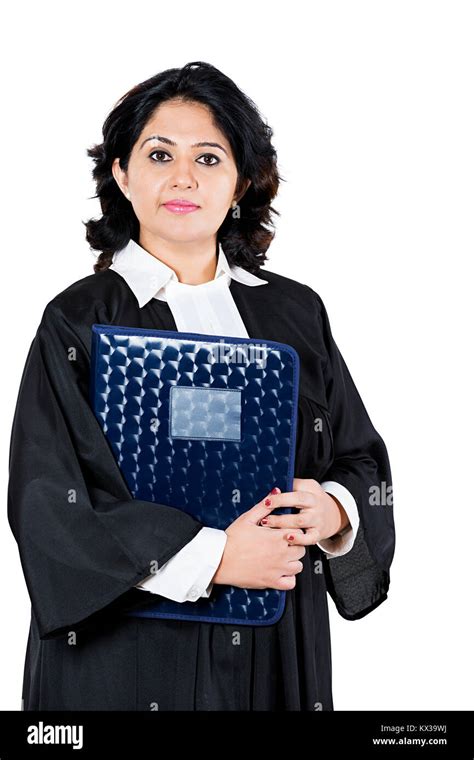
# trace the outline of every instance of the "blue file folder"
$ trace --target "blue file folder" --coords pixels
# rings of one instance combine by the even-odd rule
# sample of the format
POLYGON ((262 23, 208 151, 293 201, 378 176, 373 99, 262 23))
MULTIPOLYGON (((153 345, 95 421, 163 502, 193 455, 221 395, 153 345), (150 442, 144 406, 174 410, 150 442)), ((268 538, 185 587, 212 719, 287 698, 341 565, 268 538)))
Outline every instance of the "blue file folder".
MULTIPOLYGON (((90 400, 95 415, 102 428, 133 498, 182 509, 207 526, 224 530, 241 514, 265 497, 275 485, 283 491, 293 491, 299 379, 299 356, 292 346, 275 341, 94 324, 92 328, 90 400)), ((270 625, 278 621, 283 614, 287 592, 276 589, 251 589, 214 584, 211 597, 180 603, 153 593, 149 603, 125 614, 130 616, 250 625, 270 625)), ((278 508, 273 514, 295 513, 295 508, 278 508)))

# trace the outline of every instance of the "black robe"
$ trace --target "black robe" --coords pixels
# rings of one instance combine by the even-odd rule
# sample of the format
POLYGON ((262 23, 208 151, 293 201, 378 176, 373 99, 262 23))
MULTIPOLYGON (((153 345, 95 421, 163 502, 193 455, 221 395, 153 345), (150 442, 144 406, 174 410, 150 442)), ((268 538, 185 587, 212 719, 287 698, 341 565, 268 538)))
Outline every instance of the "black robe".
POLYGON ((306 285, 263 269, 258 275, 270 284, 257 288, 231 280, 230 289, 251 338, 287 342, 297 349, 301 359, 295 477, 337 481, 350 490, 359 508, 360 525, 352 551, 330 560, 317 545, 306 547, 303 571, 296 576, 296 587, 287 593, 284 614, 275 625, 259 627, 128 617, 123 612, 154 600, 152 595, 134 586, 149 575, 150 556, 161 566, 195 536, 203 525, 179 509, 133 499, 88 401, 91 331, 93 322, 154 329, 177 330, 168 303, 153 298, 142 309, 124 279, 112 269, 82 278, 57 295, 46 306, 28 354, 21 381, 11 434, 7 516, 17 543, 31 603, 31 622, 24 667, 23 696, 25 710, 230 710, 298 711, 333 710, 328 592, 341 615, 350 621, 366 615, 387 598, 395 539, 391 498, 391 472, 385 444, 374 428, 331 333, 327 313, 319 295, 306 285), (322 419, 321 431, 313 422, 322 419))

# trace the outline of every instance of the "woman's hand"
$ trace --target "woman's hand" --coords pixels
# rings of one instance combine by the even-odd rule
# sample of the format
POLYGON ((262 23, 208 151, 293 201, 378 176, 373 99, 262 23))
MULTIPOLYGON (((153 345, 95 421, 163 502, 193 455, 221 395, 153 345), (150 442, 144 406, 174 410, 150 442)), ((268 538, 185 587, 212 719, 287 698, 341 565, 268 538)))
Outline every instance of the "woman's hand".
POLYGON ((271 510, 280 507, 296 507, 300 509, 299 514, 269 515, 261 520, 259 524, 269 527, 287 531, 286 538, 292 545, 312 545, 326 538, 330 538, 348 525, 349 521, 347 514, 338 500, 323 489, 318 482, 313 479, 303 479, 295 478, 293 482, 294 491, 280 493, 271 496, 271 510))
MULTIPOLYGON (((275 497, 272 492, 249 510, 240 515, 225 531, 228 536, 221 561, 212 581, 219 584, 227 584, 245 588, 263 589, 268 588, 287 590, 294 588, 296 584, 295 575, 302 571, 304 564, 300 561, 307 551, 303 546, 290 546, 286 538, 287 531, 282 529, 271 529, 259 526, 259 522, 270 513, 275 497)), ((304 538, 303 531, 296 528, 293 533, 304 538)))

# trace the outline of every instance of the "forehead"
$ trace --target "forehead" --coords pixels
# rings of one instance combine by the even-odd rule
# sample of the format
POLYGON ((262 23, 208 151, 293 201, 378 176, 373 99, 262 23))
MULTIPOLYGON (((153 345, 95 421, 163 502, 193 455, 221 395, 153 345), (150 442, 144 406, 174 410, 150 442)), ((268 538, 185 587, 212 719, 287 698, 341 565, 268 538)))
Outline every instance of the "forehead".
POLYGON ((147 137, 156 134, 164 136, 176 142, 182 142, 191 144, 195 142, 214 139, 228 146, 228 142, 223 132, 214 124, 211 111, 203 104, 187 102, 168 101, 158 107, 150 118, 137 141, 139 146, 147 137))

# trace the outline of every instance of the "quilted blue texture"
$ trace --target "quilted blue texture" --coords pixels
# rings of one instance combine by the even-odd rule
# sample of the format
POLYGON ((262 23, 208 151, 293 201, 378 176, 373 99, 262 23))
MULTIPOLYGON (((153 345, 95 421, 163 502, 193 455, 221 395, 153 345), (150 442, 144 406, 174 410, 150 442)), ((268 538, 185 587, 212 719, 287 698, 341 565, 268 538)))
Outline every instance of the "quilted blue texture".
MULTIPOLYGON (((133 498, 182 509, 210 528, 225 529, 243 512, 265 497, 275 484, 283 491, 293 490, 300 358, 293 347, 273 341, 94 324, 92 328, 92 346, 90 395, 92 408, 106 436, 133 498)), ((211 597, 180 603, 155 594, 150 604, 125 614, 132 616, 249 625, 271 625, 283 615, 286 592, 275 589, 251 589, 215 584, 211 597)), ((294 508, 278 508, 273 514, 292 513, 294 508)))

